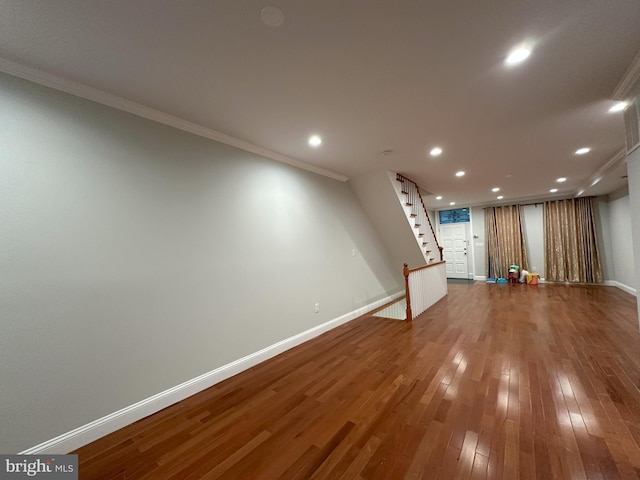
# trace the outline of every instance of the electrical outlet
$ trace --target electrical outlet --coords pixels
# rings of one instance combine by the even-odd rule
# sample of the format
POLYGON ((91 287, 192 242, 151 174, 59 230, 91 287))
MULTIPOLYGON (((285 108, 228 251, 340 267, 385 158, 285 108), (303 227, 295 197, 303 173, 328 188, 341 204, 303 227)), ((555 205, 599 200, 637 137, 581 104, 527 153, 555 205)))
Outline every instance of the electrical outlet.
POLYGON ((314 311, 315 313, 319 313, 320 309, 320 305, 319 303, 315 303, 314 307, 314 311))

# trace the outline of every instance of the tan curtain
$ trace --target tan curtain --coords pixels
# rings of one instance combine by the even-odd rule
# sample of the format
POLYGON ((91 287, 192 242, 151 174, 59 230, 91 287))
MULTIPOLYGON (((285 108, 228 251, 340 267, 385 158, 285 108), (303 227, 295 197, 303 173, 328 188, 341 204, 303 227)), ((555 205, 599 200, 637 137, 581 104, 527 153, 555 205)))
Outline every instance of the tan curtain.
POLYGON ((490 207, 485 209, 485 224, 487 248, 487 277, 507 277, 509 265, 518 265, 521 270, 528 270, 528 262, 522 224, 522 207, 514 205, 510 206, 490 207))
POLYGON ((603 281, 596 236, 592 197, 588 197, 545 202, 544 216, 545 234, 545 279, 551 281, 586 283, 599 283, 603 281))

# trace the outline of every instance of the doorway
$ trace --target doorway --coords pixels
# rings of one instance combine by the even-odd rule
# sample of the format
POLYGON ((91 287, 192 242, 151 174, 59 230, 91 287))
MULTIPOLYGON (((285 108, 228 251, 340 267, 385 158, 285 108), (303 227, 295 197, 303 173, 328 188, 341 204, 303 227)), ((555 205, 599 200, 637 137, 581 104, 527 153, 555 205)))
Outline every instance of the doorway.
POLYGON ((446 263, 446 278, 469 279, 468 252, 469 248, 468 235, 469 223, 451 223, 449 224, 440 225, 440 238, 442 242, 443 250, 443 257, 446 263))

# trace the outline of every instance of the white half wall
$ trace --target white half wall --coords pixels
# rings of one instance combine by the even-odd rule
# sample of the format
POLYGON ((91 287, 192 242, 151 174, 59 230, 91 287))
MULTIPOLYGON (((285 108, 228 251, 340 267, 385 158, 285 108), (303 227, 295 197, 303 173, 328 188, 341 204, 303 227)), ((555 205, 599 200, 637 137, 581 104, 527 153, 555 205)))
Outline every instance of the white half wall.
POLYGON ((402 277, 348 184, 278 162, 13 77, 0 74, 0 330, 0 452, 15 453, 62 435, 210 372, 403 290, 402 277))

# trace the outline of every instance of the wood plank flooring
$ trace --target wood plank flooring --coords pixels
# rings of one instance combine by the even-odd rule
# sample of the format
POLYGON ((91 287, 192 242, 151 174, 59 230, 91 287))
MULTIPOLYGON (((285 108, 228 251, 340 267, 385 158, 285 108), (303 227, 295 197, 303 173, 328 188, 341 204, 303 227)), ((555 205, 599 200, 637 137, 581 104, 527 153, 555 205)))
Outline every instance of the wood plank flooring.
POLYGON ((640 479, 640 339, 635 298, 613 287, 546 285, 489 285, 480 282, 470 285, 449 285, 449 295, 410 324, 367 315, 78 450, 80 479, 333 479, 640 479))

